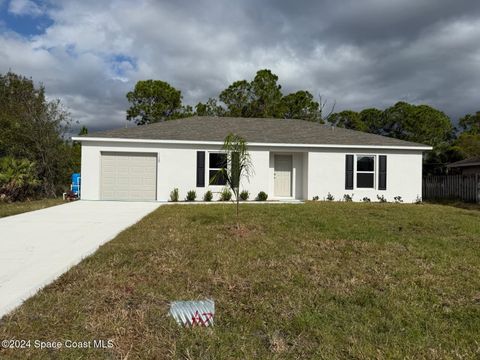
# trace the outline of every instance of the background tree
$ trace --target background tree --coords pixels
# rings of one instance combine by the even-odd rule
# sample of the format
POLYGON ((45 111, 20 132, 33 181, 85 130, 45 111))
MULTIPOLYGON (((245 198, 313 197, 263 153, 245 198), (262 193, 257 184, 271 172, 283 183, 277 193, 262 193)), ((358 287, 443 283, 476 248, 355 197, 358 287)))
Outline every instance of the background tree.
POLYGON ((474 114, 468 114, 459 120, 459 124, 461 128, 462 128, 464 132, 468 132, 470 134, 480 134, 480 111, 478 111, 474 114))
POLYGON ((362 120, 360 114, 354 111, 350 110, 345 110, 338 113, 333 114, 328 118, 328 122, 335 126, 356 130, 361 131, 365 131, 368 129, 366 124, 362 120))
MULTIPOLYGON (((445 164, 460 159, 460 142, 456 148, 451 147, 455 137, 453 125, 449 117, 442 112, 427 105, 415 105, 404 102, 398 102, 384 111, 370 107, 359 112, 348 110, 334 113, 328 118, 328 122, 336 126, 400 139, 415 142, 427 144, 433 146, 433 150, 426 155, 424 169, 426 173, 441 172, 445 171, 445 164)), ((470 152, 475 148, 470 145, 473 140, 465 138, 465 146, 468 146, 470 152)), ((476 123, 469 118, 466 124, 476 123)))
POLYGON ((445 163, 449 163, 452 155, 451 146, 455 134, 453 125, 449 117, 442 112, 427 105, 414 105, 403 102, 399 102, 384 111, 383 127, 380 133, 383 135, 420 143, 431 145, 433 150, 425 154, 424 163, 424 173, 441 173, 445 171, 445 163))
POLYGON ((329 118, 334 114, 335 107, 336 105, 336 101, 335 101, 329 106, 329 110, 327 112, 328 100, 328 99, 322 97, 322 95, 319 95, 319 108, 320 118, 319 122, 322 123, 328 123, 329 118))
POLYGON ((0 134, 0 157, 8 156, 18 159, 25 159, 35 164, 36 176, 40 182, 38 196, 53 196, 63 188, 68 180, 68 171, 70 164, 70 145, 64 140, 71 123, 70 115, 58 100, 47 101, 45 97, 45 90, 43 86, 35 87, 31 79, 10 72, 4 75, 0 75, 0 126, 2 130, 0 134))
POLYGON ((35 88, 32 80, 10 72, 4 75, 0 75, 0 126, 2 130, 0 137, 0 156, 4 156, 10 153, 18 154, 29 149, 25 149, 25 144, 21 141, 23 135, 21 131, 26 121, 33 120, 32 113, 40 114, 44 111, 45 97, 43 87, 35 88))
POLYGON ((480 157, 480 133, 476 134, 474 133, 462 132, 455 141, 453 145, 453 149, 457 151, 461 158, 480 157))
MULTIPOLYGON (((73 141, 71 146, 70 149, 70 154, 69 158, 70 158, 69 174, 73 173, 77 173, 81 171, 81 143, 77 141, 73 141)), ((82 127, 78 134, 80 136, 89 134, 88 133, 88 129, 86 126, 82 126, 82 127)))
POLYGON ((251 83, 251 87, 253 95, 253 100, 250 106, 251 110, 250 112, 252 117, 269 118, 275 117, 278 113, 279 108, 282 97, 281 86, 277 82, 279 77, 266 68, 262 70, 258 71, 255 77, 251 83))
POLYGON ((224 108, 222 106, 218 105, 217 100, 214 98, 209 98, 206 103, 199 102, 196 106, 195 109, 195 114, 199 116, 224 116, 225 112, 224 108))
POLYGON ((158 80, 141 80, 136 83, 134 90, 127 93, 127 98, 131 105, 127 112, 127 120, 133 120, 138 125, 158 122, 180 117, 186 112, 192 109, 182 109, 181 92, 166 82, 158 80))
POLYGON ((312 94, 307 91, 301 90, 294 93, 289 94, 281 98, 279 109, 279 117, 290 119, 300 119, 312 121, 321 121, 319 103, 315 101, 312 94))
POLYGON ((415 105, 404 102, 399 102, 383 111, 373 108, 363 110, 359 113, 351 110, 347 110, 332 114, 329 119, 329 123, 334 125, 340 127, 373 133, 409 141, 423 143, 434 146, 438 146, 452 140, 454 131, 451 121, 444 113, 427 105, 415 105))
POLYGON ((195 112, 192 106, 190 105, 182 105, 180 109, 175 115, 172 119, 176 119, 181 118, 190 117, 195 115, 195 112))
POLYGON ((363 110, 359 113, 360 117, 360 121, 364 124, 365 131, 371 133, 382 135, 382 132, 384 120, 384 116, 383 111, 375 108, 368 108, 363 110))
POLYGON ((251 109, 251 105, 253 100, 253 94, 251 84, 245 80, 236 81, 227 88, 220 93, 219 98, 222 102, 226 105, 227 109, 226 115, 234 117, 251 117, 252 113, 251 109))
POLYGON ((82 127, 78 134, 80 136, 89 134, 88 133, 88 128, 86 126, 82 126, 82 127))
MULTIPOLYGON (((215 102, 215 106, 210 108, 219 116, 274 118, 291 118, 322 122, 322 110, 319 103, 314 100, 312 94, 307 91, 302 90, 283 96, 281 89, 281 85, 278 84, 278 76, 267 69, 263 69, 258 71, 252 81, 242 80, 236 81, 220 93, 219 100, 227 107, 224 109, 215 102)), ((197 114, 201 115, 206 112, 204 104, 199 103, 200 107, 197 110, 197 114)))
POLYGON ((461 159, 465 158, 476 157, 480 156, 480 111, 478 111, 474 114, 468 114, 463 117, 459 120, 459 125, 462 130, 453 144, 453 148, 461 159))
POLYGON ((449 117, 442 112, 427 105, 414 105, 403 102, 399 102, 384 111, 385 120, 382 131, 385 135, 405 140, 427 144, 435 147, 452 140, 454 133, 454 128, 449 117))

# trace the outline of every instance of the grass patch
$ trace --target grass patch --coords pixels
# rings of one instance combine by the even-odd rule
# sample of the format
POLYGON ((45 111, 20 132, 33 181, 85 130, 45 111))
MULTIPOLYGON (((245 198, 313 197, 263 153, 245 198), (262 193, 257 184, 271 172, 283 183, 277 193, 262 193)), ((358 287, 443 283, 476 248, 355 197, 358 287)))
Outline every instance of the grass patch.
POLYGON ((0 218, 4 217, 18 214, 31 211, 37 210, 61 204, 65 202, 60 198, 54 199, 46 199, 36 200, 21 202, 14 202, 12 203, 0 202, 0 218))
POLYGON ((480 204, 474 203, 470 203, 459 201, 439 201, 437 202, 430 202, 428 203, 435 204, 449 206, 465 209, 470 210, 475 210, 480 211, 480 204))
POLYGON ((71 358, 180 358, 184 359, 251 358, 412 358, 478 358, 480 333, 480 213, 446 206, 429 205, 339 203, 320 202, 301 205, 246 205, 241 207, 242 227, 236 232, 233 205, 163 206, 107 244, 0 322, 0 339, 83 340, 114 339, 113 349, 65 349, 54 351, 0 349, 0 357, 71 358), (216 302, 216 326, 212 329, 180 329, 167 314, 170 300, 213 298, 216 302))

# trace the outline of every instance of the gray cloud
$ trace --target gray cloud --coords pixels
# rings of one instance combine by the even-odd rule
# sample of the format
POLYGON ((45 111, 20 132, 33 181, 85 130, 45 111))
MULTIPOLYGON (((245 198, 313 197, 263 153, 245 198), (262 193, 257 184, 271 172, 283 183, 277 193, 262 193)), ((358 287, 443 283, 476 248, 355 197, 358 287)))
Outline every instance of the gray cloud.
POLYGON ((96 1, 51 1, 49 7, 41 8, 54 22, 41 35, 23 36, 7 31, 0 33, 0 73, 12 69, 44 83, 50 96, 61 98, 77 121, 93 130, 125 126, 126 94, 138 80, 151 78, 164 80, 181 90, 186 103, 194 104, 218 93, 236 79, 252 79, 257 69, 268 68, 278 75, 285 92, 305 89, 336 102, 338 111, 347 108, 358 109, 374 106, 384 108, 399 100, 430 104, 444 111, 455 119, 466 113, 479 110, 480 66, 480 2, 464 0, 399 0, 297 1, 277 0, 232 2, 224 1, 116 1, 108 3, 96 1))

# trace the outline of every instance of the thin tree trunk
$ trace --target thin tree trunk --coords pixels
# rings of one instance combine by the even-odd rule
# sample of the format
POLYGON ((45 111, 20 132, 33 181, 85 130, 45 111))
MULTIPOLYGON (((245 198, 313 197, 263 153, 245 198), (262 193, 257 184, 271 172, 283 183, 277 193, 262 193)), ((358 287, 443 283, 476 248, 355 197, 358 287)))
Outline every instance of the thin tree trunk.
POLYGON ((236 209, 237 225, 237 229, 239 229, 240 228, 239 223, 239 189, 237 189, 236 194, 236 209))

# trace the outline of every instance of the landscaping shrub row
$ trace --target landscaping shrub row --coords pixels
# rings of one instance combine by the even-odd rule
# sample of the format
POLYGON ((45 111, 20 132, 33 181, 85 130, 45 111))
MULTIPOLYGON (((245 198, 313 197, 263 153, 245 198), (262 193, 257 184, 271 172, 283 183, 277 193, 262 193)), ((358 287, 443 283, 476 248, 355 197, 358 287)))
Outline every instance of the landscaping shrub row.
MULTIPOLYGON (((232 200, 232 192, 228 188, 224 188, 220 193, 219 201, 228 201, 232 200)), ((178 188, 174 188, 170 194, 170 202, 176 202, 180 201, 180 197, 178 188)), ((189 190, 184 200, 189 202, 193 202, 197 199, 197 195, 195 190, 189 190)), ((260 191, 255 199, 257 201, 265 201, 268 199, 268 195, 264 191, 260 191)), ((240 200, 245 201, 249 200, 250 194, 248 191, 244 190, 239 193, 240 200)), ((212 191, 208 190, 203 197, 203 201, 208 202, 213 201, 213 195, 212 191)))
MULTIPOLYGON (((352 202, 353 200, 354 194, 344 194, 342 199, 338 201, 352 202)), ((325 198, 324 197, 323 201, 335 201, 335 197, 329 192, 325 198)), ((379 203, 384 203, 388 202, 384 195, 377 195, 377 199, 379 203)), ((403 200, 401 196, 395 196, 393 202, 398 203, 403 203, 403 200)), ((371 202, 371 199, 367 197, 363 197, 362 200, 364 202, 371 202)), ((423 200, 419 197, 418 196, 415 202, 415 203, 419 204, 423 200)), ((311 199, 314 201, 318 201, 320 200, 319 196, 315 196, 311 199)))

